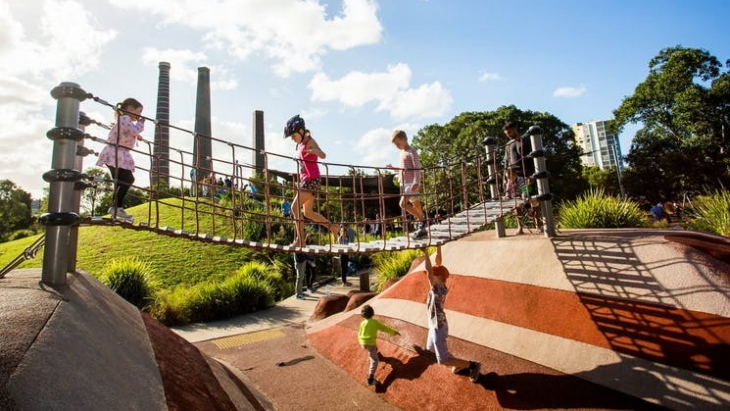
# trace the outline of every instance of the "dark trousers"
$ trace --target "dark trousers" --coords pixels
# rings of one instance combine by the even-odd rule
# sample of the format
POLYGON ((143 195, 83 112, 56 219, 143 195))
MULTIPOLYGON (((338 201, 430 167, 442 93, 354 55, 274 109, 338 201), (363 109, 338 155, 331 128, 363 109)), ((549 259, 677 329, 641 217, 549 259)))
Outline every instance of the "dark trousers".
POLYGON ((307 264, 306 267, 306 274, 305 279, 306 285, 308 289, 314 289, 313 285, 315 277, 315 274, 314 269, 311 265, 307 264))
POLYGON ((119 208, 123 207, 123 201, 130 187, 135 181, 133 173, 131 170, 124 169, 108 166, 112 177, 114 179, 116 188, 113 202, 113 206, 119 208))
POLYGON ((346 254, 342 254, 341 256, 340 254, 341 275, 341 279, 343 283, 346 282, 348 270, 349 256, 346 254))

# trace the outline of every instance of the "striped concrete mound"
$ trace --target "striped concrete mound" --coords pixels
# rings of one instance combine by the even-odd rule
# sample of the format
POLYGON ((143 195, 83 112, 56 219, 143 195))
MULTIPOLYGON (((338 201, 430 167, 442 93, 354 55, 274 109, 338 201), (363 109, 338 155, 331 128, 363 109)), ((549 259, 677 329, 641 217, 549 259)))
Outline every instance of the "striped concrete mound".
POLYGON ((194 346, 135 308, 88 274, 76 273, 68 274, 68 285, 58 290, 40 284, 40 270, 15 270, 0 280, 0 410, 259 410, 272 408, 266 399, 243 382, 245 378, 239 372, 204 355, 194 346))
MULTIPOLYGON (((399 282, 370 301, 377 318, 399 330, 402 336, 383 335, 378 345, 384 358, 375 377, 382 382, 379 390, 386 400, 404 409, 550 409, 554 408, 619 409, 730 410, 730 265, 691 246, 666 239, 667 231, 603 230, 566 231, 551 240, 538 236, 512 236, 497 240, 492 232, 482 232, 443 246, 443 263, 452 274, 448 281, 449 291, 445 305, 450 328, 449 350, 453 356, 482 362, 482 376, 476 385, 436 364, 431 354, 424 350, 427 330, 425 302, 429 284, 421 264, 399 282)), ((357 310, 323 320, 308 329, 310 340, 324 355, 365 384, 368 359, 356 341, 360 318, 357 310)))

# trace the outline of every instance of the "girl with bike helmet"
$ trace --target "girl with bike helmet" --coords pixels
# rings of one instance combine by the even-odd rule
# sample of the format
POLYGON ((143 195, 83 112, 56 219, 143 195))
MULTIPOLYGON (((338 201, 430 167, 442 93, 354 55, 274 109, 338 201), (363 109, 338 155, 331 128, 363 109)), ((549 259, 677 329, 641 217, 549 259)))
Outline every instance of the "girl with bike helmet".
POLYGON ((326 226, 335 236, 337 227, 329 222, 325 217, 314 211, 314 193, 319 190, 321 176, 318 164, 318 159, 325 159, 326 155, 311 136, 310 131, 306 129, 304 119, 297 115, 288 120, 284 128, 284 138, 291 137, 296 144, 297 158, 299 165, 299 180, 297 192, 291 206, 291 211, 294 218, 295 232, 295 239, 291 246, 298 247, 305 246, 304 224, 301 215, 308 219, 326 226))

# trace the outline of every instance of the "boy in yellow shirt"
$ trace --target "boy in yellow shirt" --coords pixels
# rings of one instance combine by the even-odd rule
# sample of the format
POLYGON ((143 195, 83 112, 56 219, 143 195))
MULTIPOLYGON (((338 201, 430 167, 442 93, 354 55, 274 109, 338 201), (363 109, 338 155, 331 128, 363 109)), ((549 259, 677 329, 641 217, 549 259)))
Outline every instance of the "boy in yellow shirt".
POLYGON ((374 314, 373 308, 368 305, 364 305, 361 310, 361 315, 364 319, 360 325, 358 335, 359 342, 368 353, 370 360, 370 364, 367 383, 372 386, 379 383, 373 378, 379 362, 377 344, 376 346, 378 330, 386 332, 392 335, 401 335, 386 325, 373 318, 374 314))

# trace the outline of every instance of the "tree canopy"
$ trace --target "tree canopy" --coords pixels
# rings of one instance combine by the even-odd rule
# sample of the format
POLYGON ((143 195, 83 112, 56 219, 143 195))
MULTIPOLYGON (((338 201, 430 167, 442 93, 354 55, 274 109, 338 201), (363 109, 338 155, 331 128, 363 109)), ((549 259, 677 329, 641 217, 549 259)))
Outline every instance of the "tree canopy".
POLYGON ((496 137, 498 142, 498 154, 502 157, 507 138, 501 128, 508 122, 515 122, 519 125, 521 134, 534 124, 540 126, 543 131, 543 142, 546 153, 547 168, 550 173, 550 188, 557 198, 573 198, 586 188, 581 176, 582 168, 580 160, 580 149, 574 145, 573 133, 569 126, 550 113, 521 110, 512 105, 499 107, 496 111, 476 112, 467 112, 460 114, 444 125, 428 125, 421 129, 413 139, 413 145, 420 150, 420 158, 424 166, 440 164, 471 156, 478 152, 484 153, 483 140, 489 136, 496 137))
MULTIPOLYGON (((627 188, 631 194, 662 198, 688 190, 710 189, 728 185, 730 181, 730 171, 727 154, 729 146, 727 133, 730 126, 730 72, 722 72, 723 66, 718 59, 706 50, 677 46, 662 50, 649 63, 649 73, 644 81, 637 86, 633 94, 625 98, 614 112, 615 120, 611 126, 617 133, 628 123, 643 123, 644 127, 635 136, 628 154, 625 158, 629 166, 626 173, 627 188)), ((724 65, 730 69, 730 60, 724 65)))
POLYGON ((8 236, 15 230, 26 228, 30 227, 33 221, 31 209, 31 195, 18 187, 10 180, 0 180, 0 241, 5 241, 8 236))

